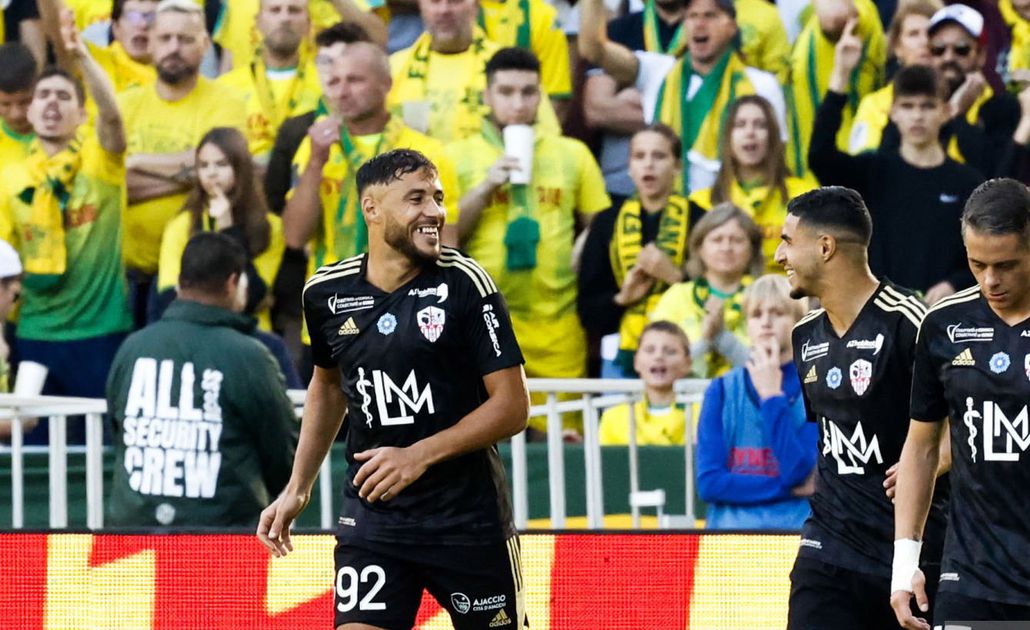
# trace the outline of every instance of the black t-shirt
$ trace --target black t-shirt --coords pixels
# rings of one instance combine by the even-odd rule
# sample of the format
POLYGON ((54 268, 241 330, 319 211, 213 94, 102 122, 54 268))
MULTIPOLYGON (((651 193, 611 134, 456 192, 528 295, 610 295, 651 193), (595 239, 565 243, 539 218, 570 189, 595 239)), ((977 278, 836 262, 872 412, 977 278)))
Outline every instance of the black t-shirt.
MULTIPOLYGON (((608 23, 607 32, 609 40, 627 47, 633 51, 642 51, 646 50, 644 35, 644 12, 635 12, 613 20, 608 23)), ((666 23, 659 15, 657 19, 658 29, 658 38, 663 48, 667 48, 674 37, 682 22, 666 23)))
POLYGON ((912 419, 935 422, 950 416, 952 457, 949 527, 942 563, 940 589, 976 598, 1021 605, 1030 601, 1030 530, 1026 508, 1030 500, 1030 424, 1027 407, 1030 402, 1030 319, 1011 327, 997 317, 976 286, 947 298, 929 312, 922 326, 916 349, 911 409, 912 419))
MULTIPOLYGON (((866 304, 846 334, 838 338, 824 310, 813 311, 799 322, 792 333, 795 361, 802 381, 808 419, 819 423, 821 443, 815 494, 811 498, 812 514, 803 527, 799 555, 850 570, 885 577, 890 575, 894 535, 894 511, 883 487, 886 470, 898 461, 908 428, 913 353, 919 324, 926 308, 907 291, 884 280, 866 304)), ((927 562, 937 562, 945 527, 939 498, 931 509, 923 557, 927 562)))
POLYGON ((437 263, 426 265, 416 278, 389 294, 366 281, 367 255, 357 256, 319 270, 306 285, 303 304, 315 366, 341 369, 343 391, 347 398, 347 479, 343 485, 343 503, 336 533, 348 543, 485 544, 505 540, 515 532, 503 466, 494 446, 434 465, 406 489, 388 501, 370 504, 359 497, 352 481, 361 464, 353 459, 356 452, 383 446, 405 447, 452 426, 487 400, 483 376, 524 362, 503 299, 489 275, 471 258, 445 247, 437 263))

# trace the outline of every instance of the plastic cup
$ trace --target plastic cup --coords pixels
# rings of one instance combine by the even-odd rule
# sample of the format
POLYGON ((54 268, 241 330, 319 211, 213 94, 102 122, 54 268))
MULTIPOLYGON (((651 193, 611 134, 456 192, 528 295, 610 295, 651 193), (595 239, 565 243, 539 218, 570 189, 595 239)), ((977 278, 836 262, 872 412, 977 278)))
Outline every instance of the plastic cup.
POLYGON ((513 184, 527 184, 531 181, 534 149, 534 128, 528 125, 507 125, 503 131, 505 154, 517 158, 519 162, 519 168, 510 172, 509 181, 513 184))

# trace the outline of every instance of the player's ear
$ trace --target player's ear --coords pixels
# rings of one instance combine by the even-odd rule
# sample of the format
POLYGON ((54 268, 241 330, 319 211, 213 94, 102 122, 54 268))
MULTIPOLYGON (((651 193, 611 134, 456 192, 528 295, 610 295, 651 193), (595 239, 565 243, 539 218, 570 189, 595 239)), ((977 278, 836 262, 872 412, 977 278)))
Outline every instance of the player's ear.
POLYGON ((379 216, 379 206, 376 197, 372 194, 370 190, 366 190, 361 199, 361 207, 366 223, 373 223, 378 222, 379 216))
POLYGON ((830 260, 836 252, 838 248, 837 240, 833 236, 826 234, 822 234, 819 238, 820 255, 824 262, 830 260))

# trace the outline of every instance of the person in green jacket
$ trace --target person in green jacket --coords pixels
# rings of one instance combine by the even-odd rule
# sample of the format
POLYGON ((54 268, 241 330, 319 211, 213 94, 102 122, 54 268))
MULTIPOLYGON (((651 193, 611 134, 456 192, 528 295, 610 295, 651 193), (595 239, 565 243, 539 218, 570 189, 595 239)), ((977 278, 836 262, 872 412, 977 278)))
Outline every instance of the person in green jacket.
POLYGON ((108 407, 115 426, 116 463, 105 525, 116 527, 213 527, 254 526, 263 507, 282 490, 290 475, 298 429, 294 409, 287 396, 283 375, 268 350, 251 334, 257 322, 239 312, 246 297, 245 252, 237 243, 219 233, 199 233, 190 239, 183 254, 178 297, 168 308, 160 321, 130 336, 117 353, 107 384, 108 407))

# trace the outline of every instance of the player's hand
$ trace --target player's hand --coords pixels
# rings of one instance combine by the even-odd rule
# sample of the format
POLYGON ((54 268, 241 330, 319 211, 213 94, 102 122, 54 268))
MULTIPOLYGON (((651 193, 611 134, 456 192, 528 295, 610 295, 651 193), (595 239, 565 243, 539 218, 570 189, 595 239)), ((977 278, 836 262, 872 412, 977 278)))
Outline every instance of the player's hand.
POLYGON ((964 116, 969 109, 981 95, 988 86, 988 82, 982 73, 978 71, 967 75, 964 81, 957 89, 949 101, 950 114, 952 118, 959 116, 964 116))
POLYGON ((746 368, 754 386, 761 400, 765 400, 782 394, 782 372, 779 360, 780 350, 778 341, 773 337, 769 341, 754 345, 749 359, 746 368))
POLYGON ((311 143, 311 160, 323 164, 328 161, 332 145, 339 141, 341 120, 335 116, 330 116, 317 122, 310 127, 308 131, 308 135, 311 143))
POLYGON ((804 482, 792 488, 791 495, 795 497, 810 497, 815 493, 816 487, 816 482, 817 470, 815 467, 804 482))
POLYGON ((359 488, 359 496, 370 503, 380 500, 386 501, 395 497, 424 473, 427 467, 413 448, 379 447, 354 454, 356 461, 364 462, 355 475, 354 486, 359 488))
POLYGON ((295 519, 303 510, 310 499, 309 495, 296 493, 285 490, 270 505, 263 510, 260 516, 256 534, 259 540, 269 551, 274 557, 283 557, 293 550, 290 534, 290 530, 295 519))
POLYGON ((88 51, 84 42, 76 26, 74 13, 69 9, 65 9, 61 11, 59 18, 59 27, 63 45, 66 52, 78 57, 83 57, 87 55, 88 51))
POLYGON ((842 34, 835 47, 834 65, 831 74, 829 85, 829 89, 837 93, 843 94, 847 93, 851 75, 861 60, 863 45, 862 39, 856 32, 858 22, 857 18, 853 17, 847 21, 842 34))
POLYGON ((887 497, 894 503, 897 480, 897 473, 899 468, 900 462, 893 465, 887 469, 884 482, 883 483, 887 497))
POLYGON ((923 612, 929 612, 929 602, 925 588, 926 579, 922 571, 917 569, 912 578, 912 592, 900 590, 893 592, 890 598, 890 602, 899 624, 907 630, 930 630, 930 626, 926 619, 912 614, 911 607, 911 600, 914 594, 919 609, 923 612))
POLYGON ((702 322, 702 337, 709 342, 713 341, 724 328, 723 300, 713 296, 708 299, 705 304, 705 308, 706 314, 702 322))
POLYGON ((653 243, 649 243, 641 249, 638 255, 636 265, 653 278, 663 281, 671 285, 682 280, 683 276, 682 270, 678 268, 672 260, 653 243))
POLYGON ((498 188, 508 182, 510 177, 511 172, 519 170, 519 158, 507 155, 502 155, 489 169, 486 176, 486 180, 494 189, 498 188))
POLYGON ((621 306, 629 306, 638 302, 649 294, 654 285, 655 280, 636 264, 627 274, 619 291, 614 298, 615 303, 621 306))

